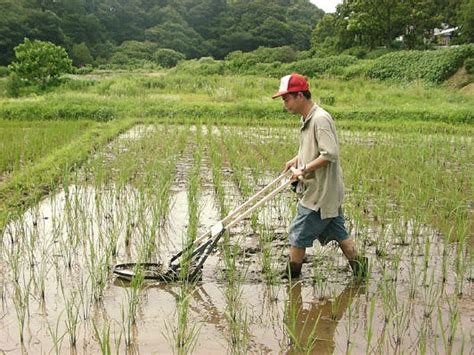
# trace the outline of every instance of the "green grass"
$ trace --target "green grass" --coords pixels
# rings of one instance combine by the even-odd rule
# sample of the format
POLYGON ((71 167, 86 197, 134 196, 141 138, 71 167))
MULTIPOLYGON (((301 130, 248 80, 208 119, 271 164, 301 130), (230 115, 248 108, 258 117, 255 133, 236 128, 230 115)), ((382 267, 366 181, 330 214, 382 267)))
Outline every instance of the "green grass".
MULTIPOLYGON (((19 99, 10 99, 0 96, 0 118, 6 119, 37 120, 92 119, 100 122, 125 117, 150 117, 160 120, 177 118, 192 121, 198 119, 233 120, 254 121, 260 119, 275 121, 286 120, 288 116, 282 107, 281 100, 272 100, 271 96, 278 87, 278 79, 250 76, 200 76, 168 72, 153 73, 117 73, 107 76, 94 75, 75 77, 59 88, 41 96, 30 96, 19 99)), ((412 121, 426 121, 474 125, 474 95, 440 86, 428 86, 420 82, 408 84, 388 84, 373 80, 359 78, 344 80, 332 77, 309 79, 314 100, 332 112, 337 120, 377 121, 381 122, 389 120, 412 121)))
POLYGON ((11 218, 15 218, 22 213, 29 207, 36 203, 44 196, 57 187, 61 182, 65 178, 73 171, 77 169, 94 151, 119 134, 137 122, 130 120, 121 120, 110 123, 98 125, 90 129, 78 139, 55 150, 43 158, 14 174, 6 181, 0 185, 0 230, 4 228, 5 223, 11 218))
POLYGON ((13 173, 33 164, 50 153, 64 145, 70 143, 89 129, 95 127, 98 123, 91 121, 82 121, 78 122, 70 121, 43 122, 33 121, 14 121, 0 120, 0 176, 13 173))

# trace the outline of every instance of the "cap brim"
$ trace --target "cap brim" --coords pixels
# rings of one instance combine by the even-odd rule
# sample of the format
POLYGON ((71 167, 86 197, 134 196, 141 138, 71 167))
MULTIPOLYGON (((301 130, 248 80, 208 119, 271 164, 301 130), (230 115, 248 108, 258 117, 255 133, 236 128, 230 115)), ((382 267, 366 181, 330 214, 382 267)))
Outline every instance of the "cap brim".
POLYGON ((278 97, 282 96, 290 92, 288 91, 282 91, 284 92, 279 92, 273 95, 272 98, 273 99, 277 98, 278 97))

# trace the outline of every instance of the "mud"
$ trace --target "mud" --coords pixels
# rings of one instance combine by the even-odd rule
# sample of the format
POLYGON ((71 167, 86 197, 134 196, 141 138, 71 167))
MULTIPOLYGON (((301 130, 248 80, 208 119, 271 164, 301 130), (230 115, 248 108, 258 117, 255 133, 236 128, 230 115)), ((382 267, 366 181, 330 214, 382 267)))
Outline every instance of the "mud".
MULTIPOLYGON (((139 246, 151 238, 155 241, 155 252, 150 261, 168 262, 170 256, 181 249, 188 225, 187 181, 192 163, 193 146, 190 141, 177 165, 175 183, 171 191, 171 205, 169 217, 163 225, 155 226, 147 195, 131 186, 119 188, 112 185, 99 189, 82 182, 47 198, 25 214, 23 219, 10 224, 2 238, 0 266, 0 292, 2 303, 0 310, 0 351, 7 353, 40 353, 59 352, 100 353, 99 337, 93 329, 109 329, 111 351, 148 354, 176 352, 172 333, 177 324, 177 301, 181 284, 148 282, 139 294, 136 323, 128 328, 126 318, 131 290, 130 285, 114 277, 110 268, 116 263, 137 261, 139 246), (106 268, 103 292, 96 301, 91 280, 102 266, 106 268), (78 317, 76 347, 71 345, 68 330, 71 308, 78 317), (27 311, 23 330, 24 344, 20 342, 18 325, 22 309, 27 311), (114 257, 107 261, 105 249, 116 246, 114 257), (130 330, 132 344, 126 346, 124 340, 130 330)), ((290 283, 275 281, 270 284, 268 276, 262 273, 264 248, 270 248, 271 267, 275 272, 283 267, 287 257, 287 229, 294 197, 290 191, 281 194, 258 212, 256 224, 249 218, 230 231, 230 242, 239 246, 236 257, 238 269, 244 277, 241 287, 241 298, 249 330, 247 351, 254 353, 301 353, 297 344, 306 344, 306 350, 317 354, 352 352, 356 354, 368 352, 393 353, 421 352, 424 343, 427 353, 473 351, 472 340, 474 305, 472 294, 472 269, 459 278, 455 263, 470 254, 459 254, 454 243, 446 244, 437 232, 426 225, 416 235, 410 229, 411 222, 386 228, 384 256, 377 256, 380 245, 378 225, 374 223, 364 236, 353 235, 369 257, 371 274, 367 283, 354 282, 344 256, 335 245, 309 248, 303 267, 303 277, 290 283), (399 228, 408 228, 405 243, 390 243, 399 228), (268 238, 268 245, 260 242, 263 237, 268 238), (296 336, 291 340, 289 328, 296 336), (455 325, 452 338, 447 338, 455 325)), ((225 293, 228 286, 221 251, 219 246, 205 264, 202 279, 190 293, 189 322, 198 326, 195 353, 221 354, 230 351, 229 328, 225 293)), ((199 194, 199 234, 206 233, 219 219, 208 154, 204 154, 201 171, 201 188, 199 194)), ((227 201, 233 209, 244 201, 233 178, 232 169, 224 160, 222 171, 227 201)), ((119 139, 139 139, 146 127, 125 134, 119 139)), ((268 176, 263 179, 263 185, 274 177, 268 176)))

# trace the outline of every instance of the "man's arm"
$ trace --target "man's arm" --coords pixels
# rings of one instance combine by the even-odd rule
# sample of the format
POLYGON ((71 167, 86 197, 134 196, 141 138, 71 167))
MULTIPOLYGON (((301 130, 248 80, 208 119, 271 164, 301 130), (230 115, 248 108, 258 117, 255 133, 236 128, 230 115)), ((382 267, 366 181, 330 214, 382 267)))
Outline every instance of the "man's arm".
POLYGON ((292 167, 297 167, 298 161, 298 156, 295 156, 295 157, 287 162, 286 161, 285 167, 283 172, 285 172, 291 168, 292 167))
POLYGON ((331 161, 325 159, 321 156, 318 157, 307 164, 305 164, 304 168, 295 170, 292 176, 292 179, 295 180, 300 176, 316 170, 329 164, 330 162, 331 161))

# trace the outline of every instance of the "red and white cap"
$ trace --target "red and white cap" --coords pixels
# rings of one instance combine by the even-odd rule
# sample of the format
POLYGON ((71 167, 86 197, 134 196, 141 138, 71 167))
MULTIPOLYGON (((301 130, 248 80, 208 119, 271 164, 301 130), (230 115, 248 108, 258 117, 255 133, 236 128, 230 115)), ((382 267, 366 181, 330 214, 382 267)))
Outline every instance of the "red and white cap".
POLYGON ((288 75, 281 78, 280 85, 278 92, 271 97, 274 99, 288 93, 296 92, 309 91, 309 86, 307 82, 304 77, 298 74, 294 73, 289 75, 288 75))

